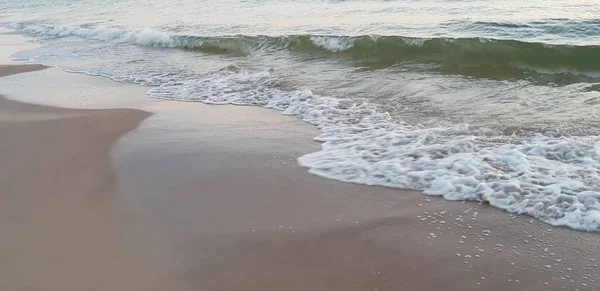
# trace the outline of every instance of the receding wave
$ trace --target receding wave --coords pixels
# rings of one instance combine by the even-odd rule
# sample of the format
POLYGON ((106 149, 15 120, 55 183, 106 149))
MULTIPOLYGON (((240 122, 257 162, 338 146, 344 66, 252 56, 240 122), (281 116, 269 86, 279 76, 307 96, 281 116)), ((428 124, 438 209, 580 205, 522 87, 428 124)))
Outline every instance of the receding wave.
POLYGON ((30 34, 43 35, 50 37, 58 37, 75 36, 92 39, 157 47, 176 48, 197 51, 210 54, 226 54, 243 55, 261 52, 269 52, 284 50, 306 54, 314 54, 320 57, 346 57, 357 61, 384 67, 402 63, 415 63, 436 64, 453 73, 470 73, 481 74, 481 70, 510 75, 522 73, 522 68, 565 69, 583 72, 600 72, 600 45, 588 45, 584 46, 537 43, 512 40, 501 40, 478 38, 418 38, 398 36, 329 36, 307 35, 269 36, 235 36, 209 37, 182 35, 175 35, 150 29, 136 30, 127 30, 103 27, 88 28, 84 27, 21 26, 15 28, 30 34))
POLYGON ((321 150, 299 157, 298 162, 314 174, 347 182, 420 190, 431 195, 438 195, 450 200, 470 200, 486 202, 493 206, 514 213, 530 215, 550 224, 591 231, 600 231, 600 153, 600 136, 555 137, 538 134, 514 137, 514 143, 507 143, 477 135, 464 124, 445 126, 414 126, 396 123, 390 115, 368 100, 332 98, 315 94, 307 90, 283 90, 270 86, 277 77, 269 71, 251 72, 235 67, 229 67, 193 79, 167 83, 152 88, 147 92, 151 97, 170 100, 193 101, 216 104, 252 105, 281 110, 283 114, 297 116, 319 128, 322 133, 315 139, 322 142, 321 150))

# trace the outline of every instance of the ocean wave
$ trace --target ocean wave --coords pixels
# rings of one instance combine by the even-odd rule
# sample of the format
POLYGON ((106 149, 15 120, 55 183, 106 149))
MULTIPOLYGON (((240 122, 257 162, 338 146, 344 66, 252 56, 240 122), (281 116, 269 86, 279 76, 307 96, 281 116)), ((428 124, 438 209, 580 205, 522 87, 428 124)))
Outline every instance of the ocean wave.
POLYGON ((600 72, 600 46, 596 45, 578 46, 480 38, 420 38, 397 36, 332 36, 310 35, 262 36, 234 36, 210 37, 183 35, 175 35, 151 29, 132 30, 104 27, 71 27, 28 25, 13 25, 12 27, 28 34, 50 37, 76 36, 91 39, 156 47, 177 48, 215 54, 250 54, 254 52, 284 50, 307 54, 317 54, 321 57, 342 56, 361 62, 385 67, 403 63, 423 63, 440 65, 444 71, 457 74, 473 72, 477 74, 484 73, 490 74, 507 72, 511 75, 523 74, 522 67, 546 69, 570 69, 585 72, 600 72))
POLYGON ((503 143, 476 135, 465 125, 438 127, 419 127, 399 124, 379 107, 364 100, 337 99, 317 95, 305 90, 284 91, 273 87, 276 77, 269 72, 251 72, 227 69, 194 79, 164 84, 147 91, 150 96, 158 98, 219 104, 254 105, 281 110, 284 114, 297 116, 319 128, 322 133, 315 139, 322 142, 322 150, 299 157, 298 162, 314 174, 347 182, 419 190, 431 195, 438 195, 450 200, 471 200, 484 202, 512 213, 527 214, 552 225, 590 231, 600 231, 600 137, 554 137, 538 134, 520 137, 514 143, 503 143))
POLYGON ((175 47, 175 43, 172 36, 167 33, 151 29, 129 30, 102 26, 94 27, 88 27, 76 26, 72 27, 45 25, 35 25, 13 24, 8 27, 21 31, 26 34, 44 37, 58 37, 75 36, 83 38, 104 41, 111 41, 119 43, 127 43, 145 46, 164 47, 175 47))
POLYGON ((485 21, 453 20, 440 23, 440 27, 448 28, 451 31, 455 31, 466 32, 478 35, 493 35, 553 39, 561 39, 564 41, 575 41, 584 42, 588 39, 596 39, 600 34, 600 19, 577 19, 550 18, 533 21, 522 22, 500 21, 485 21))

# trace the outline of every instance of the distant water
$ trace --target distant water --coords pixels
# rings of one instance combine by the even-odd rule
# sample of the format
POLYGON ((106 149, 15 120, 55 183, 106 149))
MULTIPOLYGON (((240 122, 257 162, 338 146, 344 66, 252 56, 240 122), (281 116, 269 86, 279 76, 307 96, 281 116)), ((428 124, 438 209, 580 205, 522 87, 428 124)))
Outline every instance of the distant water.
POLYGON ((15 54, 14 59, 47 64, 66 71, 102 76, 118 81, 149 85, 149 97, 220 104, 254 105, 277 109, 313 124, 323 132, 316 139, 323 142, 322 150, 299 158, 299 163, 317 175, 350 182, 421 190, 453 200, 478 200, 514 213, 525 213, 548 223, 584 230, 600 230, 600 7, 595 0, 478 1, 474 0, 297 0, 180 0, 170 1, 148 0, 26 0, 16 1, 0 0, 0 24, 36 39, 43 47, 15 54))

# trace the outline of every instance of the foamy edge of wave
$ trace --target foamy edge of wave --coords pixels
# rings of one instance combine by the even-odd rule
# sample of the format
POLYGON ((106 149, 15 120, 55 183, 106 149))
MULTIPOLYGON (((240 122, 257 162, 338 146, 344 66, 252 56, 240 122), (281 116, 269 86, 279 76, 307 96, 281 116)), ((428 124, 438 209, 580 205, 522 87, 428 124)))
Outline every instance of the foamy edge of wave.
POLYGON ((29 25, 15 24, 8 27, 33 35, 41 36, 58 37, 75 36, 83 38, 104 41, 111 41, 119 43, 127 43, 146 46, 165 47, 175 47, 176 44, 171 35, 167 33, 148 28, 137 30, 128 30, 101 26, 92 28, 88 28, 79 26, 69 27, 45 25, 29 25))
POLYGON ((254 105, 280 110, 287 115, 294 115, 318 127, 322 133, 314 139, 322 142, 322 150, 298 158, 298 164, 308 168, 309 172, 323 177, 354 183, 420 190, 430 195, 442 196, 449 200, 468 200, 481 201, 512 213, 527 214, 552 225, 590 231, 600 231, 600 174, 600 150, 598 137, 574 138, 534 135, 522 140, 522 144, 491 144, 470 133, 466 124, 451 127, 423 128, 394 123, 389 115, 368 102, 319 96, 307 91, 283 91, 269 86, 273 78, 269 73, 229 72, 225 71, 206 75, 198 79, 162 85, 149 90, 147 94, 156 98, 202 102, 210 104, 254 105))
MULTIPOLYGON (((29 35, 48 37, 61 37, 74 36, 82 38, 119 43, 126 43, 154 47, 177 48, 175 47, 188 48, 200 47, 205 43, 200 38, 193 44, 183 42, 178 38, 189 38, 189 36, 180 36, 149 28, 134 30, 130 30, 101 26, 90 28, 79 26, 70 27, 47 25, 26 25, 18 23, 8 25, 9 28, 20 31, 29 35)), ((349 50, 354 46, 355 38, 351 37, 323 36, 310 36, 309 39, 315 47, 334 52, 339 52, 349 50)))

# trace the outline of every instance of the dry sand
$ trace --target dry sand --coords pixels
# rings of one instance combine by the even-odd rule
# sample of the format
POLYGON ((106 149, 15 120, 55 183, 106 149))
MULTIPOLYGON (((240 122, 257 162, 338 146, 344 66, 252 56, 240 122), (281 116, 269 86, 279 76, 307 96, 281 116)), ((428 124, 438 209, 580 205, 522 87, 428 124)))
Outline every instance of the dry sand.
POLYGON ((310 139, 317 132, 311 126, 262 108, 219 106, 161 101, 139 106, 154 113, 132 132, 122 136, 149 115, 139 110, 71 110, 37 106, 3 100, 0 104, 0 183, 3 195, 0 202, 0 259, 0 290, 303 290, 563 290, 600 290, 600 281, 595 280, 600 259, 598 234, 551 227, 523 216, 513 216, 485 205, 446 201, 416 192, 343 183, 310 175, 294 161, 299 155, 316 150, 319 145, 310 139), (110 149, 121 135, 110 155, 110 149))
MULTIPOLYGON (((168 271, 160 263, 160 247, 151 239, 150 228, 118 203, 115 190, 115 175, 109 164, 108 154, 118 137, 134 128, 150 114, 137 110, 76 110, 45 107, 11 101, 0 98, 0 276, 0 290, 142 290, 148 284, 159 285, 167 280, 168 271), (158 256, 149 256, 155 252, 158 256)), ((40 69, 40 66, 26 66, 0 67, 0 75, 40 69)))

